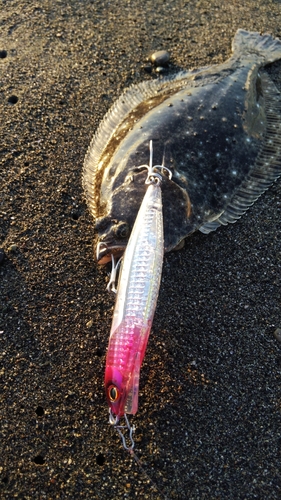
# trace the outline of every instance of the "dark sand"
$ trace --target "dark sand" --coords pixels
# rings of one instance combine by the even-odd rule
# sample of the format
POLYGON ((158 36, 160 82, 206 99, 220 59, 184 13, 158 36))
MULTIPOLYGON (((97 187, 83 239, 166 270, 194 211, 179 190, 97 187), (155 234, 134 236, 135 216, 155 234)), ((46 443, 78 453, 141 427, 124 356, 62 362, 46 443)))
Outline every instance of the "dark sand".
MULTIPOLYGON (((183 0, 49 1, 2 1, 0 8, 0 50, 8 52, 0 61, 1 158, 0 245, 5 250, 5 258, 0 267, 1 289, 0 330, 1 417, 0 470, 1 476, 0 497, 4 499, 161 499, 214 500, 281 498, 280 450, 281 446, 281 345, 274 337, 274 330, 281 325, 281 298, 280 287, 281 255, 280 238, 281 184, 280 179, 239 222, 209 235, 194 234, 182 252, 166 255, 161 290, 154 325, 141 375, 141 388, 138 414, 130 421, 136 425, 136 450, 145 470, 164 494, 158 493, 130 455, 123 450, 119 438, 108 424, 108 412, 103 389, 104 366, 114 298, 106 292, 107 270, 96 266, 92 254, 93 222, 87 210, 81 186, 81 174, 83 159, 93 133, 104 114, 125 86, 154 77, 143 70, 146 58, 154 49, 168 49, 171 55, 170 71, 222 62, 229 56, 231 40, 237 28, 268 32, 281 38, 281 4, 278 0, 232 1, 183 0), (15 104, 7 102, 12 95, 19 99, 15 104)), ((281 65, 276 64, 273 73, 281 90, 281 65)))

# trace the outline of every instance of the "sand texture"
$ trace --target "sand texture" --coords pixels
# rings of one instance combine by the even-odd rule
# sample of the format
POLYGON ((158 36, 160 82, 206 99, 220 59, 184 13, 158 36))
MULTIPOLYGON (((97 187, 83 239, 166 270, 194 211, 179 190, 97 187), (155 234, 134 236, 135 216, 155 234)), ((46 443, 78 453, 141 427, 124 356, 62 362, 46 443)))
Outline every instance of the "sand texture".
MULTIPOLYGON (((2 0, 0 8, 0 154, 0 246, 5 253, 0 268, 0 498, 29 500, 84 499, 94 500, 143 499, 214 500, 281 499, 281 344, 273 333, 281 324, 281 246, 280 242, 281 180, 277 181, 237 223, 207 235, 196 233, 187 242, 183 250, 165 256, 160 294, 152 332, 142 370, 138 414, 130 420, 135 426, 136 452, 142 463, 142 469, 122 447, 119 437, 109 425, 103 385, 105 357, 115 298, 105 291, 109 269, 96 266, 93 256, 94 224, 86 206, 81 184, 83 160, 93 134, 103 116, 125 86, 158 76, 145 70, 147 56, 157 50, 168 50, 171 55, 169 72, 223 62, 231 54, 231 41, 237 28, 266 32, 281 38, 281 5, 279 0, 233 1, 182 0, 50 1, 2 0)), ((281 91, 281 62, 271 70, 281 91)))

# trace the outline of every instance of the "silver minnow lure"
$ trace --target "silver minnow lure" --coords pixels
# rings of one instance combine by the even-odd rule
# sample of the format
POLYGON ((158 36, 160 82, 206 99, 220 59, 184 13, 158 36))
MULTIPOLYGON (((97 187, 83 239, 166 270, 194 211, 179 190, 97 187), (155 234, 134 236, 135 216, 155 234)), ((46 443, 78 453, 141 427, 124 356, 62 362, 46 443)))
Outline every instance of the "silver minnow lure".
POLYGON ((160 283, 163 262, 164 240, 163 227, 162 200, 159 174, 152 172, 150 167, 148 177, 148 186, 136 219, 123 259, 123 263, 120 274, 106 362, 105 385, 108 402, 113 414, 119 417, 126 413, 135 414, 138 406, 138 392, 140 367, 144 356, 156 306, 160 283))
POLYGON ((161 188, 161 176, 155 172, 156 167, 152 167, 152 145, 150 142, 151 154, 147 180, 148 186, 136 219, 123 259, 123 263, 120 273, 114 312, 106 361, 105 380, 105 390, 111 414, 110 422, 116 425, 121 417, 137 413, 140 369, 144 356, 156 306, 160 284, 163 263, 164 241, 161 188))

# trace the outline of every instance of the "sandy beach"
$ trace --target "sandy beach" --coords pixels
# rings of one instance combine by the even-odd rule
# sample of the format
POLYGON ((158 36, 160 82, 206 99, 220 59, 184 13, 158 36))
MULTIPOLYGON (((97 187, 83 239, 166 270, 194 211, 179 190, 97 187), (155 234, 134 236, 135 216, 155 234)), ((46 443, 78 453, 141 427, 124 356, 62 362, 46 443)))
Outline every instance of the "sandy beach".
MULTIPOLYGON (((279 0, 234 1, 180 0, 123 0, 47 1, 2 0, 0 12, 0 122, 1 132, 0 165, 0 374, 0 498, 29 500, 84 499, 94 500, 149 499, 228 500, 281 499, 281 344, 273 334, 281 326, 281 246, 280 242, 281 180, 277 181, 236 224, 224 227, 208 235, 196 233, 187 241, 183 250, 165 255, 160 295, 142 371, 138 414, 130 420, 135 426, 136 452, 142 467, 122 448, 121 440, 108 423, 108 411, 103 384, 105 357, 115 297, 105 292, 110 268, 96 265, 93 254, 94 222, 87 208, 81 182, 83 160, 97 126, 116 98, 129 85, 158 77, 155 71, 147 72, 147 57, 156 50, 168 50, 171 56, 167 73, 219 63, 230 57, 232 38, 238 28, 269 33, 281 39, 281 5, 279 0)), ((270 69, 275 84, 281 92, 281 61, 270 69)))

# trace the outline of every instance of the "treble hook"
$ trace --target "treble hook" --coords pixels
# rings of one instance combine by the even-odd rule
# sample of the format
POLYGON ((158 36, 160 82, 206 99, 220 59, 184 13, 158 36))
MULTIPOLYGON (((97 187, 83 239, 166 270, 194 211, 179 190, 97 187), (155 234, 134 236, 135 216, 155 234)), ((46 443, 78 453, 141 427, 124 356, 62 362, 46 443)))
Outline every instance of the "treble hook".
POLYGON ((121 256, 115 265, 115 258, 113 254, 111 254, 112 266, 111 274, 110 277, 109 282, 106 288, 109 292, 117 293, 117 290, 115 285, 116 281, 116 277, 119 266, 122 259, 122 257, 121 256))
POLYGON ((98 260, 101 247, 104 247, 104 250, 108 248, 108 247, 106 243, 101 241, 102 242, 98 242, 96 249, 96 259, 98 260))
POLYGON ((162 175, 155 170, 157 169, 161 169, 161 171, 165 170, 168 174, 169 181, 172 177, 172 172, 168 168, 163 165, 157 165, 153 166, 153 142, 154 141, 150 140, 149 145, 150 152, 150 156, 149 165, 142 165, 138 167, 138 169, 145 168, 147 168, 148 171, 146 181, 145 179, 145 184, 151 184, 160 183, 162 179, 162 175))
POLYGON ((134 448, 135 444, 132 435, 133 437, 133 433, 135 430, 135 426, 131 426, 127 417, 126 413, 124 413, 124 417, 126 425, 118 425, 119 423, 119 418, 118 416, 114 416, 110 408, 109 410, 109 423, 116 429, 118 433, 121 438, 123 446, 126 451, 131 452, 134 448), (126 429, 129 433, 129 437, 125 435, 126 429), (129 446, 127 445, 126 438, 129 440, 129 446))

